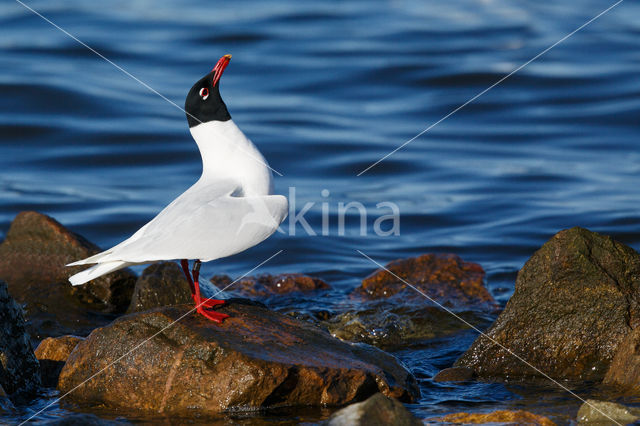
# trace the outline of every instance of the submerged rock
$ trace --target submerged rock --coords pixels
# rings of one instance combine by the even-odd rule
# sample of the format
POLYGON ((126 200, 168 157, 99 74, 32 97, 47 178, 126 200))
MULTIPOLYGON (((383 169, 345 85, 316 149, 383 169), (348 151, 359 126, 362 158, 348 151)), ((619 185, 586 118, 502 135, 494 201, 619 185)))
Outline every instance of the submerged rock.
MULTIPOLYGON (((321 279, 297 273, 289 273, 287 274, 272 275, 268 274, 253 277, 253 276, 246 277, 234 283, 232 290, 246 297, 253 298, 262 298, 277 295, 288 294, 298 292, 306 292, 330 289, 330 285, 321 279)), ((216 275, 211 278, 212 283, 221 289, 233 282, 229 276, 225 275, 216 275)))
POLYGON ((136 282, 131 302, 127 312, 138 312, 164 306, 183 304, 192 302, 191 290, 180 266, 173 262, 160 262, 151 265, 144 270, 136 282))
POLYGON ((334 316, 324 324, 333 335, 343 340, 362 342, 385 348, 399 347, 456 332, 468 326, 432 301, 437 302, 472 323, 489 323, 485 314, 493 313, 496 308, 495 301, 483 284, 484 272, 478 264, 464 261, 454 254, 426 254, 419 257, 393 261, 385 267, 391 272, 380 269, 363 280, 361 285, 350 296, 359 302, 357 309, 352 309, 334 316))
POLYGON ((577 227, 559 232, 540 248, 526 263, 518 275, 514 294, 499 317, 487 332, 489 339, 481 335, 455 365, 473 368, 478 376, 489 377, 538 376, 537 372, 493 342, 498 342, 553 378, 598 380, 602 379, 620 343, 632 328, 640 324, 640 311, 637 306, 640 299, 640 256, 632 249, 605 236, 577 227))
POLYGON ((407 426, 419 426, 423 424, 408 411, 403 404, 396 400, 377 393, 366 400, 362 402, 356 403, 343 408, 331 415, 329 419, 324 423, 328 426, 361 426, 384 425, 407 426))
POLYGON ((29 336, 26 331, 22 310, 8 292, 7 283, 0 281, 0 387, 11 397, 27 397, 34 394, 40 386, 39 362, 34 355, 29 336))
POLYGON ((474 376, 474 372, 472 369, 464 367, 450 367, 442 370, 435 375, 432 380, 435 382, 462 382, 471 380, 474 376))
POLYGON ((67 277, 87 267, 66 268, 65 264, 93 255, 99 251, 98 247, 68 230, 52 218, 36 212, 29 211, 18 214, 12 223, 5 240, 0 246, 0 278, 7 281, 10 293, 20 303, 26 304, 26 313, 29 331, 32 336, 39 340, 45 337, 67 334, 87 334, 98 325, 103 325, 113 319, 112 313, 123 312, 129 304, 136 277, 129 270, 122 270, 106 275, 81 286, 73 286, 68 282, 67 277))
POLYGON ((443 417, 428 419, 430 421, 445 422, 451 424, 483 424, 487 423, 496 424, 509 424, 528 425, 551 426, 555 426, 555 423, 548 418, 525 411, 521 410, 514 411, 504 410, 499 410, 489 413, 456 413, 447 415, 443 417))
POLYGON ((360 401, 377 392, 406 401, 413 401, 420 394, 415 379, 394 357, 372 347, 342 343, 317 327, 257 305, 230 301, 218 310, 232 316, 219 325, 191 312, 191 305, 168 307, 121 317, 108 326, 94 330, 87 339, 79 344, 70 356, 61 373, 58 386, 62 392, 68 391, 99 371, 106 370, 83 385, 81 392, 73 392, 68 396, 78 401, 150 412, 173 414, 197 413, 207 415, 230 409, 255 409, 265 407, 308 405, 339 405, 360 401))
MULTIPOLYGON (((465 324, 447 312, 434 306, 428 306, 412 304, 403 305, 398 302, 392 304, 386 301, 377 303, 373 302, 364 305, 364 309, 354 309, 333 316, 321 323, 333 336, 348 342, 362 342, 386 349, 392 349, 414 344, 419 344, 427 340, 448 335, 467 328, 465 324)), ((468 311, 456 313, 460 317, 477 326, 487 326, 492 322, 482 312, 468 311)))
POLYGON ((40 371, 43 385, 49 387, 56 387, 60 372, 70 354, 80 341, 85 339, 81 337, 68 335, 54 338, 47 338, 43 340, 35 350, 35 355, 39 362, 40 366, 40 371))
POLYGON ((579 424, 599 425, 609 425, 615 422, 622 424, 627 424, 632 423, 640 419, 640 408, 627 407, 623 405, 611 402, 589 399, 579 408, 577 416, 577 420, 579 424))

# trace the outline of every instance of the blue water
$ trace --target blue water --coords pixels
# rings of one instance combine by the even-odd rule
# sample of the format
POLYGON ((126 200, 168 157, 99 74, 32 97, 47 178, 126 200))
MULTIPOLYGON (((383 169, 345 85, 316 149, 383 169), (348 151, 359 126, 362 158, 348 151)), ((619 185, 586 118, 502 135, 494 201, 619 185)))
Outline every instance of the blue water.
MULTIPOLYGON (((640 245, 638 124, 640 115, 640 5, 630 0, 624 2, 364 174, 357 174, 614 3, 602 0, 579 0, 553 3, 527 0, 297 2, 116 1, 36 1, 26 3, 180 106, 190 86, 210 69, 223 53, 234 54, 221 82, 222 94, 235 121, 282 176, 276 176, 276 191, 286 195, 294 187, 296 206, 315 203, 304 217, 318 235, 312 236, 299 226, 275 236, 242 254, 206 265, 203 273, 243 274, 279 250, 284 252, 260 268, 261 272, 303 272, 323 277, 344 295, 376 267, 355 250, 360 250, 380 262, 430 252, 453 252, 486 268, 488 289, 503 304, 511 294, 517 270, 539 246, 560 229, 578 225, 611 235, 637 249, 640 245), (389 210, 375 209, 378 202, 395 202, 401 214, 399 235, 377 236, 372 227, 375 219, 389 210), (366 235, 360 233, 358 216, 347 216, 344 235, 338 235, 338 203, 359 202, 368 208, 366 235), (322 235, 323 202, 328 212, 328 235, 322 235)), ((183 112, 14 1, 0 5, 0 238, 18 211, 41 210, 106 249, 131 234, 198 178, 201 164, 183 112)), ((440 368, 448 366, 476 338, 471 332, 398 353, 420 380, 424 398, 411 409, 425 417, 457 408, 482 409, 537 404, 538 411, 563 419, 574 416, 580 402, 553 388, 545 389, 542 403, 534 391, 517 391, 500 385, 438 386, 428 380, 440 368)), ((23 410, 34 413, 46 397, 23 410)))

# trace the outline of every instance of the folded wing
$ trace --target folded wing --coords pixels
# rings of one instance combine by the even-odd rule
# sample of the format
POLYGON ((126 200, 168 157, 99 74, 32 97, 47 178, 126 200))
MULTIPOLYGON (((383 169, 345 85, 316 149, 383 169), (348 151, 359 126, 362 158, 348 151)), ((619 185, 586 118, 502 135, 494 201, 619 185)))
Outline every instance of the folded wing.
POLYGON ((208 261, 240 252, 261 242, 275 232, 282 221, 286 218, 288 207, 286 198, 279 195, 243 196, 240 185, 233 181, 220 181, 215 183, 204 185, 198 182, 169 205, 150 222, 128 239, 109 250, 73 264, 113 262, 143 263, 160 260, 183 259, 197 259, 208 261))

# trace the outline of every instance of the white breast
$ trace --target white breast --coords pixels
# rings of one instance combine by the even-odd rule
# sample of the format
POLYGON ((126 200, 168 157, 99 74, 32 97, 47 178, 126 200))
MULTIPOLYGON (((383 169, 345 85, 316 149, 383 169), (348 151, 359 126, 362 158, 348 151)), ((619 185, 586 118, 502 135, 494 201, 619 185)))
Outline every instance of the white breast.
POLYGON ((202 157, 203 169, 201 180, 208 181, 223 179, 234 179, 241 183, 243 193, 238 195, 268 195, 273 193, 273 184, 272 175, 265 159, 255 146, 236 125, 232 119, 224 122, 214 121, 200 124, 190 129, 192 135, 198 146, 202 157))

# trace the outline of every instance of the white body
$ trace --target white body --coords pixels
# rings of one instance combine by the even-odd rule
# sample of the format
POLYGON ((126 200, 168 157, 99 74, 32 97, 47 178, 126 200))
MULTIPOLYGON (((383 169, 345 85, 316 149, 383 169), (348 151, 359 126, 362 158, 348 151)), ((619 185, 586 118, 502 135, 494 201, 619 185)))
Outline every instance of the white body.
POLYGON ((199 148, 203 163, 203 173, 198 181, 166 207, 154 218, 128 239, 108 250, 83 260, 72 263, 67 266, 90 264, 96 265, 69 278, 72 285, 79 285, 105 274, 135 264, 141 264, 162 260, 185 259, 197 259, 205 262, 239 253, 263 241, 276 231, 281 222, 286 218, 288 207, 287 199, 280 195, 273 195, 272 175, 262 155, 231 119, 225 122, 213 121, 191 127, 191 132, 199 148))

